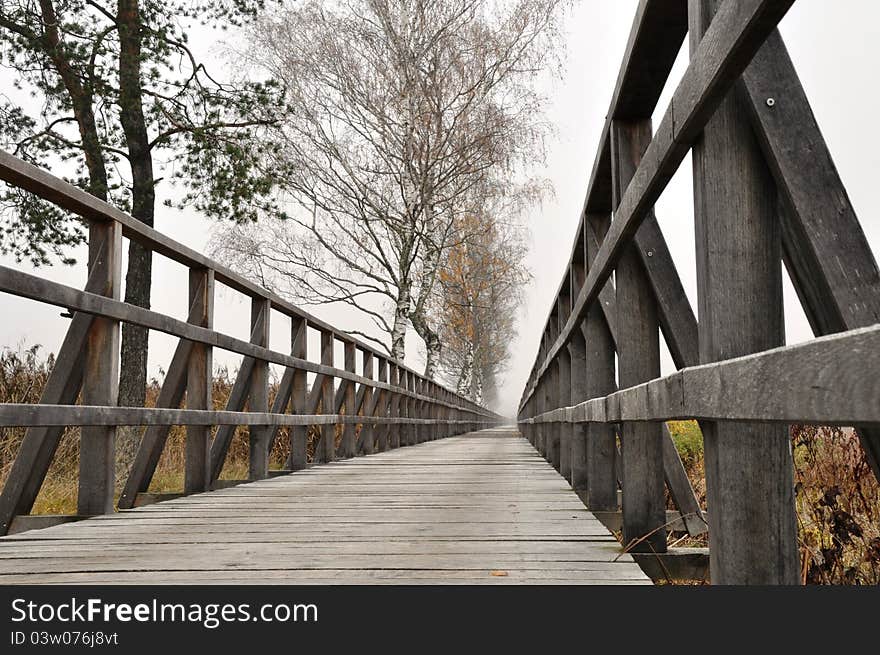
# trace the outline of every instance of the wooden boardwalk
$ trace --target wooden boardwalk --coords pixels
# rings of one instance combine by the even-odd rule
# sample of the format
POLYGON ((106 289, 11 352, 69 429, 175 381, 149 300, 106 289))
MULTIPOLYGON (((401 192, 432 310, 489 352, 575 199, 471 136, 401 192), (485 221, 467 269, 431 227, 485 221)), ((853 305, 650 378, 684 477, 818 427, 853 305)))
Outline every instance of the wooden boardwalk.
POLYGON ((589 512, 558 473, 518 433, 502 427, 319 466, 292 474, 0 539, 0 583, 98 583, 121 584, 174 583, 241 584, 255 583, 400 584, 651 584, 649 580, 599 521, 589 512))

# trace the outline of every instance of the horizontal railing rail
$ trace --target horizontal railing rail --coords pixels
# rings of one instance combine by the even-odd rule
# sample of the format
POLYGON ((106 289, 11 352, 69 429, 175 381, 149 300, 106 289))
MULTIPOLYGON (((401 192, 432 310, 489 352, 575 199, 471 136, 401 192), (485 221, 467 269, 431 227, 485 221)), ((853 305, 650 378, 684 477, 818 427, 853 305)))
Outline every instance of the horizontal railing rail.
MULTIPOLYGON (((642 0, 639 4, 600 139, 568 264, 552 302, 518 409, 520 430, 569 482, 591 509, 604 517, 618 513, 623 542, 636 551, 663 553, 667 550, 665 486, 681 516, 705 518, 665 421, 696 418, 704 435, 712 581, 724 583, 795 583, 799 578, 791 448, 786 423, 855 426, 867 460, 878 477, 880 469, 880 273, 776 26, 794 0, 642 0), (689 301, 652 208, 689 152, 693 155, 699 323, 689 301), (784 347, 781 268, 784 262, 817 339, 784 347), (655 131, 651 119, 686 36, 692 57, 655 131), (678 372, 660 376, 660 333, 678 372)), ((700 521, 684 522, 692 536, 700 532, 700 521)))
POLYGON ((132 508, 149 487, 172 426, 186 426, 184 493, 208 490, 218 483, 237 426, 248 426, 250 480, 269 476, 269 455, 281 427, 288 427, 289 453, 284 472, 306 467, 308 427, 319 430, 312 461, 323 462, 468 432, 501 422, 499 416, 440 384, 421 375, 363 341, 320 320, 291 303, 100 200, 41 169, 0 150, 0 179, 74 214, 89 226, 89 278, 83 290, 0 265, 0 292, 63 308, 73 315, 39 404, 0 404, 0 426, 28 428, 0 497, 0 535, 11 530, 14 519, 24 525, 46 476, 65 428, 81 427, 78 514, 85 516, 114 510, 113 443, 117 426, 146 426, 132 467, 118 500, 120 509, 132 508), (189 313, 186 321, 121 300, 122 237, 189 268, 189 313), (154 408, 116 407, 120 324, 131 324, 179 338, 154 408), (214 284, 219 282, 251 298, 251 336, 247 341, 213 329, 214 284), (212 349, 218 348, 243 357, 224 410, 211 410, 212 349), (291 352, 279 352, 268 347, 272 310, 291 318, 291 352), (308 360, 308 329, 321 334, 320 362, 308 360), (269 363, 285 367, 270 407, 269 363), (345 349, 342 368, 333 359, 337 342, 345 349), (315 375, 310 389, 305 376, 315 375), (212 441, 209 430, 217 427, 212 441))

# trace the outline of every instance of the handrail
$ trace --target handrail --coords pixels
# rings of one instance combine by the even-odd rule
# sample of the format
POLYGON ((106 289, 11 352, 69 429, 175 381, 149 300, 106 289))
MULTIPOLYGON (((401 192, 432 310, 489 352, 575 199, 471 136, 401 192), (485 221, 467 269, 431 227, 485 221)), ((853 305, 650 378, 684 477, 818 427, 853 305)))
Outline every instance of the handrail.
POLYGON ((172 425, 187 426, 185 493, 210 490, 221 473, 236 426, 250 426, 250 480, 269 476, 269 453, 281 426, 289 426, 290 455, 285 470, 294 471, 307 466, 307 428, 315 425, 320 434, 314 454, 314 463, 354 456, 464 433, 501 422, 499 415, 411 369, 368 344, 333 326, 121 211, 41 169, 0 150, 0 180, 30 192, 80 217, 89 227, 89 280, 84 291, 0 265, 0 292, 64 308, 74 313, 39 404, 0 404, 0 425, 28 428, 0 498, 0 535, 8 532, 15 517, 30 513, 65 427, 82 427, 78 514, 89 515, 113 511, 112 449, 93 446, 113 439, 118 426, 147 426, 127 481, 118 502, 120 510, 131 508, 148 489, 172 425), (185 321, 120 300, 122 236, 190 268, 190 312, 185 321), (124 322, 178 337, 179 341, 154 408, 116 407, 119 327, 124 322), (214 282, 220 282, 252 298, 250 341, 238 339, 213 329, 214 282), (245 356, 223 411, 211 410, 211 348, 219 348, 245 356), (292 318, 291 354, 271 350, 268 338, 272 309, 292 318), (283 365, 285 372, 270 408, 268 364, 283 365), (308 360, 307 328, 317 329, 321 336, 320 363, 308 360), (344 366, 334 364, 334 342, 341 341, 345 351, 344 366), (317 375, 311 390, 307 390, 306 373, 317 375), (207 430, 210 426, 219 427, 212 442, 207 430), (337 425, 342 429, 342 443, 337 449, 337 425), (363 352, 358 372, 356 350, 363 352))
POLYGON ((792 458, 787 423, 854 426, 874 474, 880 475, 880 273, 776 27, 794 0, 640 0, 592 168, 569 261, 555 294, 519 404, 518 422, 524 435, 562 474, 591 509, 604 515, 620 511, 623 541, 637 551, 666 552, 664 485, 682 516, 702 513, 664 420, 697 418, 704 433, 712 582, 792 584, 799 580, 792 458), (693 151, 698 288, 701 312, 698 324, 653 211, 653 206, 688 153, 693 151), (801 345, 783 346, 781 263, 783 259, 817 338, 801 345), (650 120, 686 34, 690 44, 691 60, 655 133, 650 120), (659 335, 661 331, 678 372, 661 378, 659 335))

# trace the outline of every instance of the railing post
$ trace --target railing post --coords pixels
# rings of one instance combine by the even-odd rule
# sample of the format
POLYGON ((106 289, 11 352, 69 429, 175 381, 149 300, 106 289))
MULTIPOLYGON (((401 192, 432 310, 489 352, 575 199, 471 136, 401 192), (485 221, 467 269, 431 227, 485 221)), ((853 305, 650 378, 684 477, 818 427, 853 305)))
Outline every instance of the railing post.
MULTIPOLYGON (((618 509, 617 491, 618 487, 616 431, 614 425, 601 423, 588 423, 584 431, 587 442, 587 501, 590 509, 600 511, 614 511, 618 509)), ((605 315, 597 300, 588 310, 582 328, 585 341, 585 365, 586 369, 585 392, 587 398, 604 397, 616 390, 615 369, 615 346, 605 315)), ((609 219, 607 215, 586 214, 584 222, 586 232, 596 231, 596 240, 587 238, 587 267, 592 264, 602 240, 608 227, 609 219)))
MULTIPOLYGON (((559 393, 560 363, 560 359, 558 356, 553 362, 550 368, 547 384, 547 409, 550 410, 556 409, 559 405, 558 397, 559 393)), ((554 422, 549 425, 548 433, 549 439, 547 458, 550 464, 558 471, 560 451, 559 444, 561 426, 558 422, 554 422)))
MULTIPOLYGON (((623 541, 627 546, 637 539, 643 539, 635 547, 636 551, 666 552, 664 479, 662 445, 662 424, 626 422, 622 425, 621 441, 623 480, 623 541)), ((616 268, 618 351, 619 384, 622 389, 660 377, 659 322, 655 298, 635 244, 630 242, 625 247, 616 268)), ((614 204, 618 205, 652 137, 650 119, 634 121, 614 120, 611 126, 611 138, 614 204)))
MULTIPOLYGON (((290 441, 289 445, 290 453, 287 466, 292 471, 301 470, 307 466, 307 444, 308 426, 290 426, 289 431, 290 441)), ((293 374, 291 397, 291 406, 294 414, 304 414, 306 410, 308 393, 307 388, 307 371, 300 369, 296 369, 293 374)), ((303 318, 291 317, 291 328, 292 356, 301 359, 307 359, 308 348, 307 341, 308 321, 303 318)))
MULTIPOLYGON (((321 424, 320 432, 321 436, 315 455, 316 461, 322 463, 334 461, 335 453, 335 439, 336 425, 332 423, 321 424)), ((321 413, 326 415, 334 413, 334 378, 330 375, 324 375, 321 379, 321 413)), ((334 337, 332 332, 321 330, 321 364, 331 367, 334 365, 334 337)))
MULTIPOLYGON (((355 457, 356 452, 356 441, 355 439, 356 423, 344 423, 341 445, 342 457, 347 458, 355 457)), ((355 383, 352 381, 346 381, 344 396, 345 417, 355 416, 357 409, 355 406, 356 392, 355 383)), ((344 342, 344 367, 347 372, 356 373, 356 347, 354 343, 344 342)))
POLYGON ((432 427, 430 439, 435 440, 441 439, 443 436, 441 421, 445 418, 445 407, 440 404, 442 400, 442 389, 436 384, 432 384, 432 396, 435 402, 432 405, 432 416, 436 421, 432 427))
MULTIPOLYGON (((389 423, 387 432, 388 436, 388 447, 392 449, 400 447, 401 437, 401 425, 397 423, 389 423)), ((402 395, 398 392, 391 395, 389 414, 390 418, 401 418, 402 395)), ((400 369, 396 363, 389 362, 389 384, 398 388, 401 386, 400 379, 400 369)))
MULTIPOLYGON (((403 403, 405 408, 405 416, 408 420, 405 426, 405 431, 402 440, 402 445, 409 446, 414 443, 414 425, 409 422, 409 419, 413 418, 415 414, 415 401, 408 395, 404 397, 403 403)), ((408 392, 414 390, 414 377, 409 371, 403 370, 403 388, 408 392)))
MULTIPOLYGON (((547 394, 547 380, 550 374, 548 369, 540 379, 535 392, 538 402, 537 414, 542 414, 549 409, 547 394)), ((548 423, 537 423, 538 430, 537 435, 537 449, 541 456, 547 459, 548 432, 550 427, 548 423)))
MULTIPOLYGON (((742 97, 731 91, 720 106, 693 150, 698 296, 700 363, 709 363, 777 347, 784 343, 780 231, 776 207, 777 191, 751 127, 742 97)), ((705 450, 707 497, 710 520, 710 570, 713 584, 798 584, 799 570, 792 456, 787 427, 783 425, 702 421, 705 450)), ((716 0, 689 0, 690 49, 693 54, 720 3, 716 0)))
MULTIPOLYGON (((368 455, 376 452, 376 424, 370 420, 374 416, 373 407, 374 390, 370 385, 365 385, 363 391, 362 411, 363 419, 361 426, 361 452, 368 455)), ((362 375, 368 379, 373 380, 374 372, 374 354, 370 351, 362 351, 362 375)), ((381 390, 375 391, 377 401, 381 399, 381 390)))
MULTIPOLYGON (((587 498, 588 474, 587 424, 572 424, 571 429, 569 456, 570 480, 572 488, 585 503, 587 498)), ((586 383, 587 376, 586 359, 586 343, 582 330, 578 329, 573 332, 572 339, 568 345, 568 351, 570 359, 570 392, 571 404, 575 405, 588 399, 586 383)))
MULTIPOLYGON (((211 483, 210 456, 211 426, 187 426, 186 433, 185 460, 184 493, 189 494, 209 490, 211 483)), ((194 342, 191 347, 187 371, 186 405, 188 409, 201 410, 212 410, 212 347, 194 342)), ((214 291, 214 271, 209 269, 189 269, 189 304, 191 311, 197 307, 199 311, 191 314, 190 320, 195 324, 209 329, 213 329, 214 291)))
MULTIPOLYGON (((563 478, 571 483, 571 432, 573 425, 565 422, 560 422, 558 426, 558 469, 563 478)), ((571 405, 571 357, 567 348, 561 348, 558 359, 559 363, 558 390, 557 407, 567 407, 571 405)))
MULTIPOLYGON (((418 444, 422 442, 424 438, 423 424, 414 423, 412 433, 412 444, 418 444)), ((418 420, 424 417, 424 401, 413 399, 413 418, 418 420)), ((425 386, 425 380, 417 375, 412 375, 413 392, 423 395, 425 386)))
MULTIPOLYGON (((268 426, 253 426, 249 427, 249 479, 258 480, 268 478, 268 469, 269 449, 273 430, 268 426)), ((268 396, 269 374, 269 366, 267 361, 256 359, 254 364, 250 382, 250 392, 248 398, 248 408, 250 412, 269 412, 268 396)), ((270 323, 271 304, 269 300, 261 298, 252 298, 251 325, 252 331, 258 325, 262 314, 262 329, 252 335, 252 342, 257 345, 268 348, 270 323)))
MULTIPOLYGON (((80 515, 95 515, 113 512, 115 475, 115 426, 88 426, 81 430, 77 508, 80 515)), ((88 332, 85 350, 85 358, 81 398, 84 405, 113 406, 117 404, 119 377, 119 349, 120 329, 118 321, 101 317, 95 317, 88 332)), ((115 221, 102 222, 92 221, 89 231, 89 277, 100 276, 100 294, 119 301, 121 292, 121 268, 122 240, 121 225, 115 221)))
MULTIPOLYGON (((389 446, 389 439, 390 425, 382 423, 378 423, 375 428, 378 434, 376 442, 376 448, 378 452, 383 452, 387 450, 389 446)), ((392 395, 386 390, 379 390, 380 397, 378 404, 378 416, 384 418, 390 416, 390 411, 392 399, 392 395)), ((377 377, 379 382, 388 383, 388 360, 382 357, 378 357, 378 366, 377 377)))

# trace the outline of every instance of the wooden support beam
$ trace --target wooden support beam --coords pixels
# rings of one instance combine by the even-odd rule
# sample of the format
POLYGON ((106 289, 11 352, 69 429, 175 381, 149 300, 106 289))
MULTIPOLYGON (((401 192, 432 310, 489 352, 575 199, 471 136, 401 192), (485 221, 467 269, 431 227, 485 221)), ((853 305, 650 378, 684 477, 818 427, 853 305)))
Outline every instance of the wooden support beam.
MULTIPOLYGON (((77 513, 84 516, 110 513, 114 511, 115 462, 115 445, 116 427, 92 426, 82 428, 80 445, 77 513)), ((118 402, 120 326, 118 321, 97 316, 92 322, 86 342, 81 398, 84 405, 114 406, 118 402)), ((100 294, 118 300, 121 295, 122 232, 118 223, 92 223, 89 232, 89 270, 102 277, 103 283, 100 294)))
MULTIPOLYGON (((408 425, 402 423, 399 427, 399 435, 397 439, 397 447, 409 446, 409 440, 410 430, 408 425)), ((407 421, 410 417, 410 404, 407 396, 402 395, 399 402, 399 416, 407 421)), ((399 381, 399 386, 405 390, 409 390, 410 383, 409 374, 406 370, 398 367, 399 381)))
MULTIPOLYGON (((587 501, 588 473, 588 456, 587 425, 571 425, 570 450, 570 481, 572 488, 586 505, 587 501)), ((577 331, 568 345, 570 361, 570 398, 573 405, 588 399, 587 388, 586 341, 582 331, 577 331)))
MULTIPOLYGON (((404 406, 403 397, 400 393, 396 393, 392 402, 392 406, 391 417, 400 419, 406 416, 406 409, 404 406)), ((396 425, 394 426, 389 426, 390 433, 389 443, 392 448, 401 448, 403 437, 403 425, 396 425)), ((396 387, 402 388, 404 381, 404 371, 396 364, 391 364, 391 377, 389 382, 396 387)))
MULTIPOLYGON (((600 305, 593 304, 588 310, 581 329, 586 345, 585 362, 586 372, 585 390, 588 398, 602 397, 616 390, 615 355, 615 341, 611 327, 617 327, 616 292, 609 281, 603 289, 603 294, 613 293, 613 298, 600 298, 600 305)), ((611 511, 618 509, 617 494, 618 489, 616 431, 612 425, 593 424, 585 426, 583 430, 586 440, 588 469, 586 502, 591 509, 611 511)), ((585 217, 584 224, 586 232, 587 271, 596 259, 610 222, 609 214, 590 214, 585 217)))
MULTIPOLYGON (((0 427, 65 426, 101 426, 188 425, 274 426, 334 425, 360 422, 361 417, 330 414, 305 415, 273 414, 266 412, 189 410, 184 409, 72 405, 51 405, 16 403, 0 403, 0 427)), ((431 423, 431 419, 376 417, 376 422, 396 425, 419 424, 431 423)), ((457 424, 473 426, 476 422, 472 419, 452 421, 457 424)))
MULTIPOLYGON (((784 260, 815 336, 819 336, 880 323, 880 271, 821 132, 778 29, 770 36, 742 77, 754 128, 766 160, 774 177, 781 201, 780 214, 784 260)), ((876 476, 880 479, 880 431, 861 427, 858 431, 866 457, 876 476)))
MULTIPOLYGON (((343 428, 341 447, 342 458, 350 458, 356 456, 355 424, 351 423, 346 423, 343 428)), ((353 416, 357 416, 357 410, 355 405, 356 391, 354 383, 348 383, 345 388, 343 401, 346 415, 353 416)), ((346 370, 355 373, 356 371, 356 349, 354 344, 345 343, 344 346, 344 366, 346 370)))
MULTIPOLYGON (((289 469, 295 471, 305 468, 307 464, 307 442, 308 430, 307 426, 290 428, 290 454, 287 465, 289 469)), ((293 413, 300 414, 305 412, 305 408, 307 389, 307 372, 301 369, 294 369, 293 374, 293 383, 291 393, 291 404, 293 413)), ((304 319, 293 320, 291 329, 292 353, 294 357, 307 360, 307 335, 308 321, 304 319)))
MULTIPOLYGON (((357 446, 358 453, 365 454, 373 454, 376 450, 376 424, 368 420, 375 414, 379 398, 377 393, 374 401, 372 386, 362 385, 360 390, 362 397, 359 403, 364 420, 361 427, 361 431, 357 446)), ((370 352, 363 352, 362 369, 364 377, 373 378, 374 372, 374 355, 370 352)))
MULTIPOLYGON (((588 308, 595 300, 614 269, 617 261, 677 169, 693 143, 764 41, 792 5, 794 0, 728 0, 722 6, 707 32, 674 94, 672 101, 625 194, 621 200, 608 234, 572 310, 572 315, 553 341, 536 371, 536 379, 542 377, 559 350, 566 345, 573 330, 578 328, 588 308)), ((526 398, 533 392, 529 389, 526 398)))
MULTIPOLYGON (((376 388, 382 388, 381 383, 368 381, 361 376, 344 370, 296 358, 214 331, 204 328, 149 310, 100 295, 86 292, 0 265, 0 291, 54 305, 144 327, 214 347, 245 355, 254 359, 289 367, 300 368, 308 372, 347 380, 360 384, 370 384, 376 388)), ((494 413, 471 404, 468 411, 475 415, 494 418, 494 413)), ((406 391, 402 394, 414 398, 415 393, 406 391)))
MULTIPOLYGON (((269 451, 273 431, 267 426, 250 426, 249 431, 249 480, 260 480, 268 477, 269 451)), ((266 360, 255 359, 251 375, 248 407, 251 412, 268 412, 269 406, 268 398, 269 390, 269 365, 266 360)), ((259 325, 263 326, 252 339, 254 344, 268 349, 269 343, 271 304, 267 299, 257 298, 252 300, 251 321, 252 330, 259 325)))
MULTIPOLYGON (((658 530, 664 523, 665 509, 662 437, 662 427, 658 424, 625 422, 621 428, 621 440, 623 484, 623 542, 628 546, 632 543, 634 552, 664 552, 666 548, 665 532, 658 530)), ((621 387, 630 387, 660 376, 659 325, 656 302, 635 243, 624 249, 618 261, 616 272, 619 383, 621 387)), ((621 201, 651 140, 651 121, 643 119, 632 121, 613 121, 611 129, 613 184, 616 205, 621 201)))
MULTIPOLYGON (((125 485, 118 500, 118 509, 130 509, 135 506, 138 495, 147 491, 164 448, 171 425, 157 425, 148 427, 142 436, 137 453, 125 485)), ((193 346, 193 342, 181 339, 176 348, 162 384, 156 403, 156 408, 176 408, 180 406, 186 389, 189 364, 189 356, 193 346)), ((190 306, 189 320, 195 321, 199 314, 200 306, 190 306)))
POLYGON ((800 423, 849 426, 855 424, 880 425, 880 405, 872 401, 880 396, 880 378, 863 374, 867 370, 880 370, 880 325, 819 338, 799 344, 764 351, 751 355, 685 369, 663 378, 587 401, 578 405, 535 417, 532 422, 559 421, 612 423, 624 421, 662 421, 693 418, 705 421, 760 423, 800 423))
MULTIPOLYGON (((320 463, 333 461, 336 453, 335 442, 335 436, 336 428, 335 424, 323 424, 320 429, 321 436, 315 451, 315 461, 320 463)), ((334 382, 332 376, 324 376, 320 383, 320 393, 322 414, 333 414, 332 408, 334 400, 334 382)), ((332 333, 321 331, 321 363, 327 366, 333 366, 334 358, 334 339, 332 333)))
MULTIPOLYGON (((566 407, 570 405, 572 400, 571 393, 571 359, 568 349, 562 349, 559 354, 558 361, 558 372, 557 381, 558 385, 557 398, 558 406, 566 407)), ((558 455, 558 469, 561 476, 571 483, 571 434, 572 426, 561 422, 557 427, 558 455)))
MULTIPOLYGON (((211 482, 210 467, 210 452, 211 428, 207 426, 188 426, 186 435, 184 493, 190 494, 209 490, 211 482)), ((212 374, 213 370, 212 349, 204 344, 192 344, 188 364, 186 401, 188 409, 201 410, 213 409, 212 398, 212 374)), ((207 269, 191 269, 189 275, 189 302, 191 309, 197 308, 196 316, 191 316, 191 322, 209 329, 213 329, 214 289, 214 273, 207 269)))
MULTIPOLYGON (((226 411, 237 412, 243 409, 247 401, 251 385, 251 378, 254 367, 255 359, 251 357, 244 357, 240 366, 226 403, 226 411)), ((210 457, 212 482, 218 479, 222 471, 230 444, 236 428, 236 425, 220 425, 211 445, 210 457)), ((261 316, 256 325, 251 329, 251 342, 259 338, 264 329, 263 321, 268 318, 261 316)))
MULTIPOLYGON (((391 408, 392 396, 388 391, 380 390, 377 394, 377 401, 376 416, 383 417, 388 416, 391 408)), ((377 431, 376 446, 377 452, 383 452, 389 448, 389 430, 383 425, 377 423, 376 431, 377 431)), ((388 382, 388 359, 379 356, 377 376, 378 380, 384 382, 388 382)))
MULTIPOLYGON (((726 95, 693 150, 698 290, 700 362, 707 363, 767 350, 783 344, 780 228, 775 205, 777 190, 748 120, 748 111, 739 95, 731 92, 726 95)), ((713 584, 797 584, 799 579, 793 469, 788 430, 782 425, 702 423, 705 452, 708 509, 712 517, 709 546, 713 584)), ((698 60, 713 43, 712 28, 730 3, 717 0, 688 0, 692 59, 698 60)))
MULTIPOLYGON (((27 429, 0 496, 0 535, 8 534, 15 515, 27 515, 32 508, 50 466, 63 432, 63 427, 42 427, 27 429)), ((40 402, 48 404, 74 404, 81 388, 85 345, 93 319, 93 315, 77 312, 73 316, 41 395, 40 402)), ((91 271, 85 289, 90 292, 99 292, 103 287, 103 281, 100 271, 91 271)))

